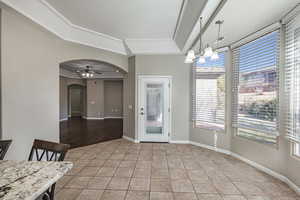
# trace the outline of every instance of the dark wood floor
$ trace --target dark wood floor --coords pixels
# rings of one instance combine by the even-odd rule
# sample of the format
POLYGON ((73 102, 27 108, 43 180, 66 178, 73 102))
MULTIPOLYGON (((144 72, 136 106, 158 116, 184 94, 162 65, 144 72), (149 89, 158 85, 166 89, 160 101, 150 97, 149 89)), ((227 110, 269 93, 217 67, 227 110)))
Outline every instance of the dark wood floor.
POLYGON ((104 141, 121 138, 123 134, 123 119, 115 119, 93 120, 86 120, 79 117, 73 117, 68 119, 70 120, 60 122, 60 143, 70 144, 71 148, 89 145, 104 141))

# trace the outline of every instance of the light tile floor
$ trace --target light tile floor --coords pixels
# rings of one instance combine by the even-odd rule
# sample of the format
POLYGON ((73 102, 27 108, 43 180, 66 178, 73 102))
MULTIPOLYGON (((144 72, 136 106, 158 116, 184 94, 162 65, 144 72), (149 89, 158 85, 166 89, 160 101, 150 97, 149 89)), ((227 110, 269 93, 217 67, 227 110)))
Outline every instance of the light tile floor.
POLYGON ((300 198, 285 184, 265 174, 238 160, 226 155, 191 145, 177 144, 156 144, 149 143, 135 144, 121 139, 73 149, 67 154, 66 160, 74 162, 74 168, 56 184, 56 199, 59 200, 300 200, 300 198))

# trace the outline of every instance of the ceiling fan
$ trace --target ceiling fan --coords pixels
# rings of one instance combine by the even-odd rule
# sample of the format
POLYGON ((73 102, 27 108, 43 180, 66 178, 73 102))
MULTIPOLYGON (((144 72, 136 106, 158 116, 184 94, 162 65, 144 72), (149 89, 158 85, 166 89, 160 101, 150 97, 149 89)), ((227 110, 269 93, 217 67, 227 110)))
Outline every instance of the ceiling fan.
POLYGON ((82 70, 78 70, 76 71, 79 75, 80 76, 83 78, 93 78, 95 74, 97 74, 101 75, 103 73, 96 71, 94 71, 92 66, 87 66, 82 70))

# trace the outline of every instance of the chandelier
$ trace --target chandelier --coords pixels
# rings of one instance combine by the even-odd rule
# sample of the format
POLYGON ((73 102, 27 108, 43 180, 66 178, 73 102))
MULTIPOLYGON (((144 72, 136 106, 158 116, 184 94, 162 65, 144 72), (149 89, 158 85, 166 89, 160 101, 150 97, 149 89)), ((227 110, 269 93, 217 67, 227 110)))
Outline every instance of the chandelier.
POLYGON ((203 52, 202 48, 203 50, 202 45, 202 17, 200 17, 200 26, 199 45, 199 55, 196 56, 194 50, 189 50, 185 59, 185 63, 192 63, 196 60, 194 59, 198 59, 198 62, 202 64, 206 62, 206 58, 210 58, 211 60, 215 60, 219 59, 219 56, 217 50, 219 46, 219 43, 225 38, 221 36, 220 35, 221 29, 221 25, 222 25, 224 21, 219 20, 214 23, 217 25, 218 25, 218 29, 217 38, 215 42, 216 44, 215 51, 208 43, 206 46, 203 52))

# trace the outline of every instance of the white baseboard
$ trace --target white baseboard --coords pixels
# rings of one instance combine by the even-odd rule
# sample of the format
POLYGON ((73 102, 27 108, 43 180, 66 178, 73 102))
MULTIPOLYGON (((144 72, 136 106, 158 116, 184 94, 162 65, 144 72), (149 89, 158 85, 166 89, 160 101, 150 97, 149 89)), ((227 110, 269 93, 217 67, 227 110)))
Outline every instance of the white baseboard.
POLYGON ((272 170, 257 163, 241 156, 235 153, 231 152, 231 156, 232 156, 250 165, 259 170, 264 172, 269 175, 274 177, 284 182, 290 186, 299 196, 300 194, 300 188, 290 180, 286 177, 283 175, 272 170))
POLYGON ((92 120, 104 120, 104 118, 96 117, 86 117, 83 119, 92 120))
POLYGON ((88 120, 97 120, 112 119, 123 119, 123 117, 81 117, 88 120))
POLYGON ((190 141, 178 140, 170 140, 169 143, 176 144, 190 144, 190 141))
POLYGON ((299 187, 289 179, 286 177, 285 176, 286 180, 284 181, 282 182, 284 182, 290 186, 299 196, 300 194, 300 187, 299 187))
POLYGON ((231 155, 231 151, 216 147, 209 145, 199 143, 191 141, 190 140, 190 144, 204 148, 218 152, 223 153, 229 155, 231 155))
POLYGON ((106 116, 108 117, 104 117, 104 119, 123 119, 123 117, 121 116, 106 116))
POLYGON ((61 121, 59 122, 63 121, 67 121, 68 119, 69 118, 64 118, 59 120, 61 121))
POLYGON ((134 143, 140 143, 138 141, 134 139, 123 135, 123 139, 130 141, 134 143))
POLYGON ((299 196, 300 194, 300 187, 299 187, 289 179, 283 175, 274 171, 255 162, 241 156, 228 150, 223 149, 215 147, 208 145, 190 141, 190 144, 208 149, 218 152, 223 153, 227 155, 230 155, 250 165, 259 170, 264 172, 269 175, 274 177, 284 182, 290 186, 299 196))

